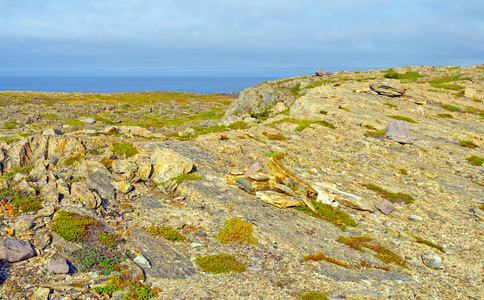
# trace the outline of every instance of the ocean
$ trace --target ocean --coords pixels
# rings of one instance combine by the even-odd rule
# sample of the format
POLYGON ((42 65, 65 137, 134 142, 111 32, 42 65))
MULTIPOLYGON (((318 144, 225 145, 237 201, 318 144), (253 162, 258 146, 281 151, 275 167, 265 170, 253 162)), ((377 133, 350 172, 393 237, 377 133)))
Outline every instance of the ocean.
POLYGON ((0 77, 0 91, 29 91, 52 92, 75 92, 98 93, 113 93, 128 92, 151 91, 169 91, 199 93, 204 94, 231 92, 236 92, 256 85, 264 81, 271 80, 275 80, 278 78, 256 77, 0 77))

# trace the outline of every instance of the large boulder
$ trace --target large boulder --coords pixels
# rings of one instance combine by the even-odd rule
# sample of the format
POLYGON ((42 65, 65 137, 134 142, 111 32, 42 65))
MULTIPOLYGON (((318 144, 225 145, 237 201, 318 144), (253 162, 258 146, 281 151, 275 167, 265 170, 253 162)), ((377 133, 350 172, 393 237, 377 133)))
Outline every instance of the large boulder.
POLYGON ((386 132, 384 137, 387 139, 403 144, 413 144, 417 139, 410 135, 410 131, 407 122, 398 120, 393 120, 386 126, 385 130, 386 132))
POLYGON ((155 183, 159 183, 170 179, 178 176, 182 174, 191 172, 195 167, 195 163, 188 158, 167 148, 162 149, 158 148, 151 156, 151 160, 153 164, 153 170, 152 179, 155 183))
POLYGON ((0 244, 0 259, 3 259, 9 262, 17 262, 25 260, 35 256, 35 252, 31 245, 27 242, 22 240, 16 239, 10 239, 5 241, 0 244))
POLYGON ((405 93, 406 89, 403 87, 394 83, 382 82, 378 82, 380 83, 376 83, 370 84, 370 89, 374 92, 380 95, 391 97, 401 97, 405 93))

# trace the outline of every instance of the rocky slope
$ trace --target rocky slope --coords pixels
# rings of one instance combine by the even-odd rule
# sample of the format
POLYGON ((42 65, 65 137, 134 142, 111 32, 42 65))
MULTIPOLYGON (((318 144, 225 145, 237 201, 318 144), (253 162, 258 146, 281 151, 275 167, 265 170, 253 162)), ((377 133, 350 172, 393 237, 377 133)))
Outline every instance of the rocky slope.
MULTIPOLYGON (((460 67, 420 67, 335 73, 327 78, 311 76, 267 82, 241 92, 238 99, 216 96, 161 94, 108 95, 1 92, 0 164, 1 232, 0 256, 2 264, 0 295, 4 299, 76 299, 121 298, 129 293, 129 287, 157 299, 297 299, 309 292, 322 292, 331 299, 483 299, 483 271, 484 168, 482 164, 484 141, 484 66, 460 67), (238 262, 245 264, 245 271, 216 274, 201 271, 200 257, 222 253, 234 256, 238 262), (251 242, 224 243, 219 233, 230 227, 232 218, 252 224, 251 242), (87 231, 74 237, 66 235, 79 219, 89 223, 87 231), (110 286, 109 275, 116 275, 127 287, 118 291, 96 288, 110 286), (157 235, 163 226, 186 236, 185 240, 173 241, 177 235, 157 235), (395 135, 387 125, 396 119, 404 129, 395 135), (18 199, 28 199, 29 205, 23 207, 18 199)), ((237 234, 237 238, 246 237, 246 231, 237 234)))

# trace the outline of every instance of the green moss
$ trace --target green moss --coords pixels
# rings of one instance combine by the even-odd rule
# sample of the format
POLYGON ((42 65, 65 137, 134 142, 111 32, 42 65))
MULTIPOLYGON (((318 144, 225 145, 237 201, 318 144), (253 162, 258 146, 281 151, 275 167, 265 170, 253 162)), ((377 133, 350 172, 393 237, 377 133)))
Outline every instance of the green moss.
POLYGON ((384 129, 377 131, 366 131, 368 132, 364 133, 364 136, 377 138, 381 138, 386 134, 386 130, 384 129))
POLYGON ((247 243, 256 245, 258 243, 256 238, 252 234, 252 224, 249 223, 238 218, 232 218, 224 222, 225 228, 221 232, 217 234, 216 238, 222 243, 226 244, 246 242, 247 243))
POLYGON ((441 108, 447 109, 446 110, 458 112, 463 112, 462 109, 459 108, 451 105, 445 105, 441 108))
POLYGON ((15 129, 16 129, 16 127, 18 124, 16 120, 13 121, 4 123, 5 130, 6 129, 10 129, 8 130, 15 129))
POLYGON ((49 113, 51 114, 41 114, 40 116, 43 118, 51 119, 53 120, 57 120, 59 119, 57 115, 53 113, 49 113))
POLYGON ((437 116, 443 118, 454 119, 454 116, 450 114, 437 114, 437 116))
POLYGON ((81 126, 86 124, 86 123, 81 121, 77 119, 64 119, 65 123, 71 126, 81 126))
POLYGON ((473 142, 474 141, 468 140, 461 140, 458 145, 462 147, 473 148, 471 149, 478 148, 478 145, 473 142))
POLYGON ((250 116, 255 119, 260 120, 264 120, 268 118, 269 118, 269 109, 267 106, 265 109, 260 111, 261 112, 256 113, 254 112, 250 113, 250 116))
POLYGON ((231 255, 225 254, 219 254, 215 255, 211 255, 202 257, 198 257, 196 260, 197 265, 200 267, 202 272, 210 272, 215 274, 228 273, 232 272, 239 273, 245 271, 246 268, 244 264, 237 261, 236 258, 231 255))
POLYGON ((174 242, 183 241, 187 238, 186 237, 175 230, 168 227, 160 226, 151 226, 147 228, 148 233, 151 235, 162 236, 166 239, 174 242))
POLYGON ((328 300, 327 296, 324 294, 320 292, 307 292, 302 294, 301 294, 298 300, 328 300))
POLYGON ((473 165, 478 166, 482 166, 484 163, 484 158, 483 158, 476 156, 471 156, 465 159, 467 160, 473 165))
POLYGON ((89 154, 99 156, 97 155, 102 155, 100 154, 104 153, 96 149, 92 149, 94 150, 90 150, 89 153, 89 154))
POLYGON ((272 134, 264 133, 264 135, 268 138, 266 139, 270 140, 285 141, 286 139, 287 138, 280 134, 272 134))
POLYGON ((408 173, 406 169, 400 168, 402 169, 398 169, 399 173, 403 175, 408 175, 408 173))
POLYGON ((0 189, 0 200, 4 201, 11 204, 20 212, 26 213, 29 212, 36 212, 42 208, 42 202, 39 196, 31 196, 25 193, 20 191, 16 191, 8 189, 0 189))
POLYGON ((244 129, 248 128, 249 127, 247 123, 242 121, 238 121, 238 122, 233 123, 227 126, 229 128, 233 130, 244 129))
POLYGON ((271 153, 263 153, 264 156, 270 157, 274 157, 280 160, 281 159, 285 157, 286 155, 285 153, 277 152, 273 152, 271 153))
POLYGON ((418 73, 419 72, 406 71, 406 73, 402 74, 398 73, 393 69, 388 69, 384 75, 385 78, 396 79, 406 80, 415 81, 419 78, 423 77, 425 76, 418 73))
POLYGON ((369 249, 375 252, 374 257, 387 264, 392 263, 401 266, 406 267, 406 263, 403 258, 398 255, 392 251, 382 246, 375 244, 369 243, 374 239, 367 236, 355 236, 348 238, 341 236, 337 238, 338 243, 339 242, 347 245, 351 248, 356 250, 360 252, 365 252, 364 249, 365 248, 369 249))
POLYGON ((343 267, 347 269, 351 269, 352 267, 351 265, 345 262, 340 261, 331 257, 327 256, 323 253, 318 253, 315 255, 310 255, 304 256, 304 260, 306 261, 310 260, 315 261, 325 261, 343 267))
POLYGON ((417 236, 412 234, 412 235, 416 240, 419 243, 424 244, 428 246, 432 247, 439 250, 440 251, 444 253, 444 248, 440 245, 438 245, 428 240, 421 238, 423 237, 417 236))
POLYGON ((414 120, 408 117, 401 116, 397 115, 388 115, 386 116, 394 119, 399 120, 400 120, 412 123, 419 123, 414 120))
POLYGON ((64 165, 69 166, 73 165, 76 162, 78 162, 85 158, 83 155, 79 154, 77 154, 77 155, 66 158, 64 162, 64 165))
POLYGON ((330 205, 319 202, 309 199, 312 203, 317 212, 312 211, 304 204, 294 208, 316 218, 322 219, 329 222, 338 227, 343 231, 345 231, 347 227, 356 227, 357 223, 345 212, 342 210, 335 208, 330 205))
POLYGON ((0 137, 0 142, 7 142, 5 143, 10 144, 12 143, 21 140, 18 138, 10 138, 2 137, 1 139, 0 137))
POLYGON ((137 148, 130 143, 124 142, 119 142, 121 143, 116 143, 112 145, 110 150, 115 153, 122 155, 125 157, 129 157, 133 156, 138 153, 138 152, 137 148))
POLYGON ((157 185, 165 185, 167 182, 174 181, 178 184, 179 184, 184 181, 190 181, 201 180, 202 178, 202 176, 197 175, 189 173, 188 174, 184 173, 180 175, 172 178, 166 181, 160 183, 157 185))
POLYGON ((389 103, 382 103, 385 105, 391 108, 396 108, 399 106, 389 103))
POLYGON ((431 84, 432 87, 441 88, 449 90, 460 90, 465 88, 465 86, 452 84, 431 84))
POLYGON ((367 188, 378 193, 381 197, 393 203, 400 199, 405 201, 405 204, 410 204, 414 202, 415 200, 413 197, 407 194, 399 192, 400 193, 394 193, 386 190, 376 185, 370 183, 365 185, 363 185, 367 188))
POLYGON ((54 219, 51 224, 51 230, 55 232, 68 241, 80 241, 85 239, 85 237, 88 233, 88 226, 98 226, 101 224, 92 218, 87 216, 82 216, 76 213, 72 212, 62 211, 58 211, 54 219))
POLYGON ((429 82, 432 86, 442 84, 447 82, 456 81, 471 80, 471 78, 461 78, 462 75, 460 74, 456 75, 454 75, 437 78, 435 78, 429 81, 429 82))
POLYGON ((332 82, 331 80, 320 80, 322 81, 318 81, 310 84, 305 87, 304 89, 311 89, 316 87, 321 86, 324 84, 332 82))

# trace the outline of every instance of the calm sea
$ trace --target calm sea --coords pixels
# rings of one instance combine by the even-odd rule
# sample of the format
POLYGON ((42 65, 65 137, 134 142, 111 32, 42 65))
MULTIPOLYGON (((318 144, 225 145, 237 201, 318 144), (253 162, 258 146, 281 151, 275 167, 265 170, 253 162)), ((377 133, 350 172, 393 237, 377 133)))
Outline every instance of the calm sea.
POLYGON ((254 86, 264 81, 273 80, 277 78, 255 77, 147 77, 0 77, 0 91, 30 91, 53 92, 80 92, 103 93, 128 92, 149 91, 168 91, 187 92, 208 94, 212 93, 235 92, 254 86))

